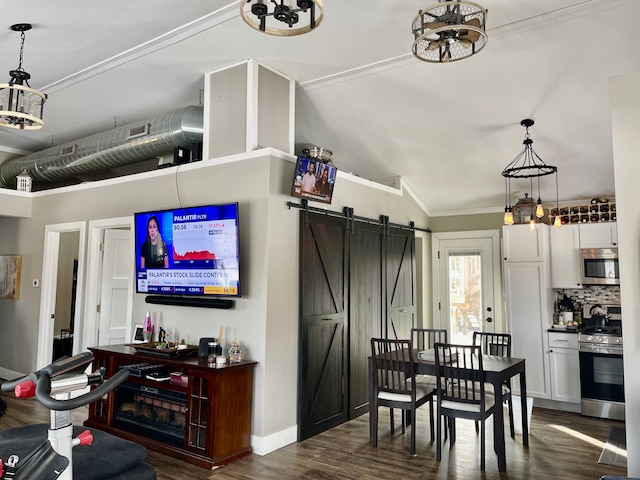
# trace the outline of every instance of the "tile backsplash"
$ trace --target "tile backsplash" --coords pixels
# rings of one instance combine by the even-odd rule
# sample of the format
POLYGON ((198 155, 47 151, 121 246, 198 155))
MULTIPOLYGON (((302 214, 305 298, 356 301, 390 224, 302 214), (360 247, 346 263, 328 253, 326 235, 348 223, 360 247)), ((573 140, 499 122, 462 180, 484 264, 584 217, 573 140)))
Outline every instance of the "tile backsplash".
POLYGON ((574 305, 594 304, 598 303, 600 304, 613 305, 620 304, 620 288, 617 286, 587 286, 580 289, 555 289, 556 298, 555 299, 556 305, 559 300, 561 300, 565 294, 573 301, 574 305))

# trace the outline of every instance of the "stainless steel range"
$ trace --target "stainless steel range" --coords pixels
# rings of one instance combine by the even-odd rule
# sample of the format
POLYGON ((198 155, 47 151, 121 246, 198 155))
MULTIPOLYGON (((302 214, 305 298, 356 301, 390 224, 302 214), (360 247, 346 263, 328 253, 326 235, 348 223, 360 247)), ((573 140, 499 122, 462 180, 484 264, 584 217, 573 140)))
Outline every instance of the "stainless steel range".
POLYGON ((621 420, 625 419, 624 404, 624 381, 622 324, 621 309, 619 305, 608 305, 593 304, 584 306, 583 319, 583 329, 579 336, 579 349, 581 392, 581 411, 583 415, 621 420))

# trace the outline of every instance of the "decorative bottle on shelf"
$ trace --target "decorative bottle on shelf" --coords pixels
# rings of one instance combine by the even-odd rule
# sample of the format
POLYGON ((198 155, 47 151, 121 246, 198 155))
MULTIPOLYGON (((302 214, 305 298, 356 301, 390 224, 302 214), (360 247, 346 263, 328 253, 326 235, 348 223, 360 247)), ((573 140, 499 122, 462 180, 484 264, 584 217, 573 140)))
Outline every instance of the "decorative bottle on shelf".
POLYGON ((145 320, 143 326, 143 335, 144 341, 148 343, 149 342, 151 341, 151 336, 153 328, 152 326, 151 319, 150 311, 147 311, 145 316, 145 320))

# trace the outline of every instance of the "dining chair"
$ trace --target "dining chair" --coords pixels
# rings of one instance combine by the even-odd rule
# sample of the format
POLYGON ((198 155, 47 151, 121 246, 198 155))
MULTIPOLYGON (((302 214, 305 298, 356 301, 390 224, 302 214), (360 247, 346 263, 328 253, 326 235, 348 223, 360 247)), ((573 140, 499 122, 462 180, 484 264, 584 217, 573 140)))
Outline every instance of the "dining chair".
MULTIPOLYGON (((414 348, 419 352, 427 350, 433 350, 435 343, 448 343, 447 330, 445 329, 417 328, 410 329, 410 335, 414 348)), ((435 375, 417 374, 415 380, 417 384, 431 389, 435 392, 437 379, 435 375)), ((432 441, 435 439, 435 434, 433 417, 433 408, 430 404, 431 411, 430 424, 430 433, 432 441)))
MULTIPOLYGON (((419 353, 423 351, 433 350, 435 343, 447 343, 447 329, 442 329, 412 328, 410 332, 412 342, 414 347, 419 353)), ((426 386, 431 386, 435 391, 436 385, 436 376, 420 374, 416 376, 416 382, 426 386)))
POLYGON ((486 419, 495 412, 495 397, 486 391, 492 386, 483 382, 484 372, 480 345, 456 345, 436 343, 435 347, 436 368, 438 380, 437 385, 437 415, 438 419, 436 457, 437 461, 441 461, 442 437, 442 426, 441 417, 446 417, 449 428, 450 448, 455 443, 455 418, 469 419, 480 422, 481 464, 481 470, 485 471, 485 455, 486 419))
MULTIPOLYGON (((503 333, 473 332, 473 344, 481 346, 483 354, 507 357, 511 357, 511 335, 503 333)), ((507 403, 510 426, 510 436, 515 439, 515 429, 513 411, 512 395, 511 390, 511 380, 506 380, 502 388, 503 401, 507 403)), ((476 421, 476 431, 478 431, 478 424, 476 421)))
MULTIPOLYGON (((393 409, 397 408, 410 412, 410 418, 414 419, 411 425, 411 455, 416 455, 416 409, 429 401, 432 414, 434 391, 415 382, 413 348, 411 340, 403 340, 372 338, 371 342, 374 379, 373 392, 377 401, 377 406, 390 407, 391 425, 391 433, 394 433, 393 409)), ((378 408, 370 408, 370 420, 374 429, 373 442, 372 446, 377 448, 378 420, 378 408)), ((405 433, 405 425, 403 420, 402 425, 402 432, 405 433)))
POLYGON ((420 351, 433 349, 436 342, 437 343, 448 343, 447 338, 447 329, 416 328, 411 328, 411 338, 414 348, 420 351))

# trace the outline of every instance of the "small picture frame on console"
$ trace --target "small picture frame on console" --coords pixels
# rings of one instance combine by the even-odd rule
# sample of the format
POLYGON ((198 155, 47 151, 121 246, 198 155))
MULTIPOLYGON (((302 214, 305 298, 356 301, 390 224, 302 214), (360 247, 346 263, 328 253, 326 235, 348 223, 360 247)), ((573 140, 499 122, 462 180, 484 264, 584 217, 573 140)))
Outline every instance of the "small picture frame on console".
POLYGON ((133 330, 133 332, 131 342, 133 344, 139 344, 146 343, 143 332, 143 324, 135 324, 133 330))

